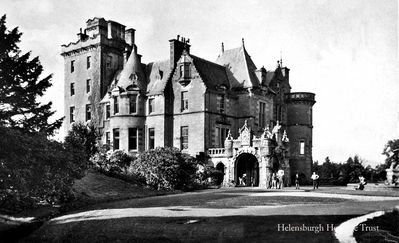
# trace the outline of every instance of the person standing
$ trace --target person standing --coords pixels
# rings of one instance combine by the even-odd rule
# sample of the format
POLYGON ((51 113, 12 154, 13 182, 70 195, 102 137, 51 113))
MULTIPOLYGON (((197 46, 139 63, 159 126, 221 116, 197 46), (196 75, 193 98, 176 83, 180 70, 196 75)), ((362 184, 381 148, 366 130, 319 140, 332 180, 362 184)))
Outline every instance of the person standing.
POLYGON ((276 189, 277 180, 276 175, 274 172, 272 175, 272 189, 276 189))
POLYGON ((295 182, 296 188, 294 189, 300 189, 299 186, 299 176, 297 172, 295 178, 295 182))
POLYGON ((311 178, 313 181, 313 185, 314 189, 318 189, 318 183, 319 175, 315 174, 317 173, 315 172, 314 171, 311 177, 311 178))

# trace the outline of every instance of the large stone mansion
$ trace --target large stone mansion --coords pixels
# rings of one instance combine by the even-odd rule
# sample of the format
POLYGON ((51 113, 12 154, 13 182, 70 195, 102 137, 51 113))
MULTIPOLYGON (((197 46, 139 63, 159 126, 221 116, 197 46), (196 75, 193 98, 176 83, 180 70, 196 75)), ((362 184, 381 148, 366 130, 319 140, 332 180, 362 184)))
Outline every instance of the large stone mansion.
POLYGON ((300 92, 292 93, 289 81, 289 70, 279 60, 276 69, 267 71, 264 67, 257 68, 246 49, 243 40, 241 46, 225 51, 222 43, 220 52, 215 61, 208 61, 190 53, 190 40, 179 36, 175 39, 169 40, 170 56, 166 59, 143 64, 135 41, 135 29, 127 29, 121 24, 100 18, 88 19, 85 28, 78 33, 78 40, 62 46, 62 55, 65 61, 65 129, 69 130, 74 121, 92 121, 101 133, 101 143, 110 144, 113 149, 120 149, 133 153, 137 153, 160 146, 172 146, 194 156, 200 156, 225 173, 223 183, 236 183, 245 173, 248 185, 268 187, 271 173, 284 170, 286 184, 290 184, 291 178, 296 172, 309 179, 311 173, 312 159, 312 107, 315 102, 314 93, 300 92))

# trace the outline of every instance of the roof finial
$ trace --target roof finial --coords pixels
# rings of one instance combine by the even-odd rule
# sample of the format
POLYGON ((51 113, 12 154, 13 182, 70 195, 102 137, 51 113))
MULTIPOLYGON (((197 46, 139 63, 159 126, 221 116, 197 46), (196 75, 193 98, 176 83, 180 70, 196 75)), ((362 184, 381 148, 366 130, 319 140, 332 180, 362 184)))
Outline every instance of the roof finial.
POLYGON ((281 67, 283 67, 282 56, 282 51, 280 51, 280 63, 281 67))
POLYGON ((244 38, 242 38, 242 45, 244 48, 244 38))
POLYGON ((221 52, 223 55, 224 51, 224 43, 222 41, 221 46, 221 52))

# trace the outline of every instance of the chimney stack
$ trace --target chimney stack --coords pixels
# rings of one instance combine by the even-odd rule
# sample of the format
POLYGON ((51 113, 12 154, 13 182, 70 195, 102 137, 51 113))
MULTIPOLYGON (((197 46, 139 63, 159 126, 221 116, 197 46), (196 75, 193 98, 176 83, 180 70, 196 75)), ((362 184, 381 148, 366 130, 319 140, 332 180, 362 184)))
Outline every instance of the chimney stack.
POLYGON ((135 29, 131 28, 125 31, 125 41, 128 45, 133 46, 135 43, 135 29))
POLYGON ((188 39, 186 43, 185 40, 185 38, 181 37, 179 36, 181 35, 177 35, 177 39, 173 39, 169 40, 170 44, 170 68, 173 69, 176 65, 177 62, 181 56, 183 52, 183 50, 186 50, 187 53, 190 53, 190 46, 188 43, 188 39), (182 41, 178 40, 181 39, 182 41))

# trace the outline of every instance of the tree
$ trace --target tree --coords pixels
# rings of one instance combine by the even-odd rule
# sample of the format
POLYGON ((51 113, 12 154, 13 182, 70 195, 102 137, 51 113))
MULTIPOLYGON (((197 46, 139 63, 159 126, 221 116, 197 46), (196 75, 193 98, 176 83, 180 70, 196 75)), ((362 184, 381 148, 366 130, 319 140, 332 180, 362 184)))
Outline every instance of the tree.
POLYGON ((98 151, 97 144, 98 133, 97 133, 93 124, 86 124, 82 122, 77 122, 72 125, 72 126, 71 130, 69 130, 67 135, 65 138, 65 143, 76 149, 82 149, 86 154, 86 158, 88 162, 91 156, 92 156, 98 151))
MULTIPOLYGON (((389 140, 385 146, 383 150, 382 154, 386 156, 385 164, 388 169, 391 165, 393 161, 397 163, 398 158, 394 157, 397 156, 394 152, 394 151, 399 149, 399 139, 395 139, 393 140, 389 140)), ((398 152, 395 153, 398 154, 398 152)))
POLYGON ((38 103, 37 98, 43 96, 44 92, 51 86, 51 75, 40 79, 43 69, 38 57, 30 59, 30 51, 23 54, 18 46, 22 33, 16 28, 9 31, 6 26, 6 17, 5 15, 0 18, 0 125, 8 127, 17 128, 27 133, 38 132, 42 132, 47 135, 53 135, 55 131, 62 125, 62 118, 50 123, 49 119, 55 112, 51 110, 52 102, 45 104, 38 103))

